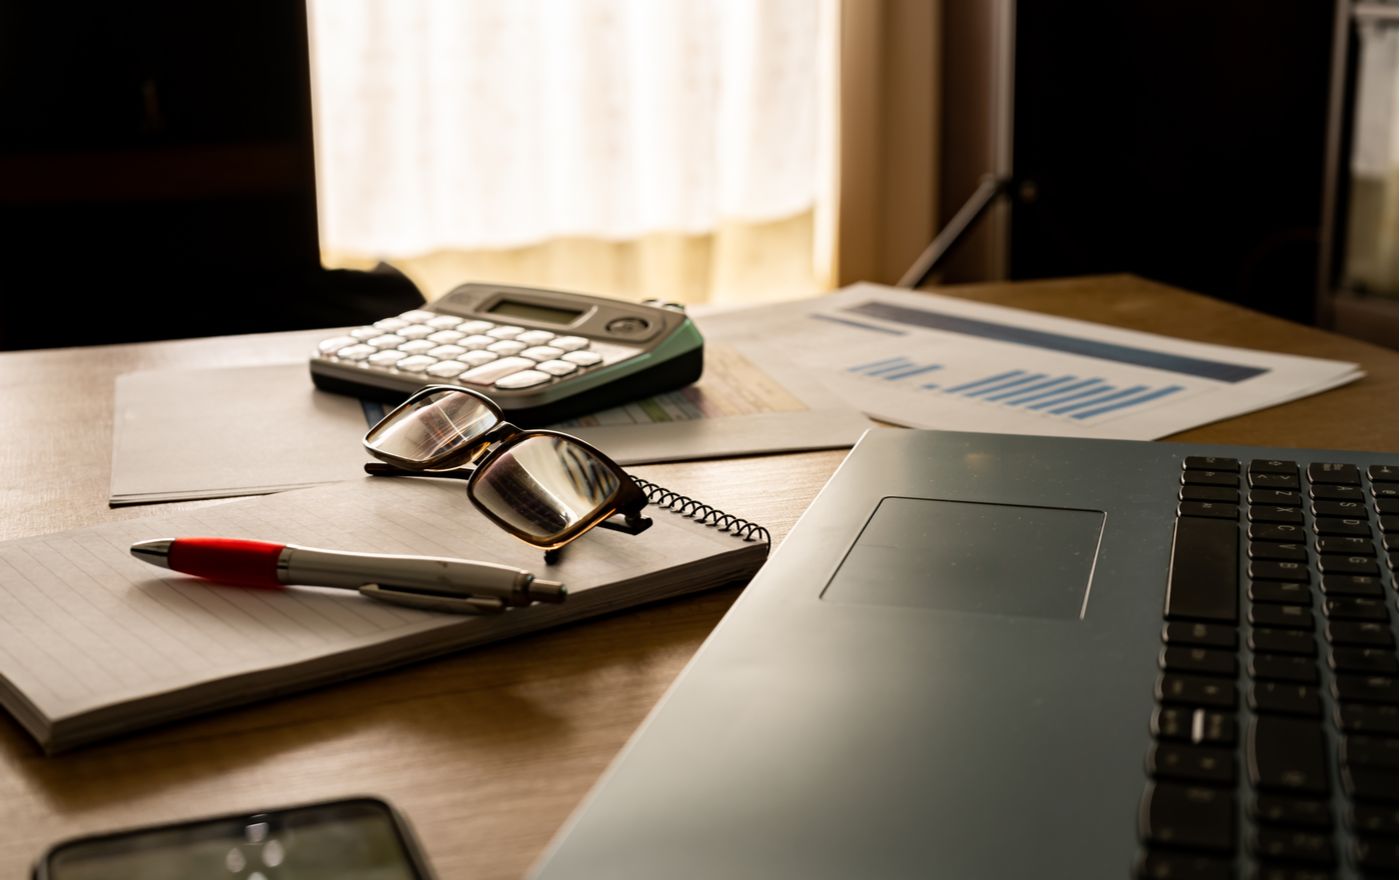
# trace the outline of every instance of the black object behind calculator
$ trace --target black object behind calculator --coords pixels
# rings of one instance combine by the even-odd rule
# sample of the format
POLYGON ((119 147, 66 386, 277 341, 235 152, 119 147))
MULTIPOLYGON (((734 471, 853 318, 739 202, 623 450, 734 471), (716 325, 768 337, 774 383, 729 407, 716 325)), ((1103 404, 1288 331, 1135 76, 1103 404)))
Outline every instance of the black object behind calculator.
POLYGON ((309 364, 314 383, 325 390, 394 403, 427 384, 456 384, 484 393, 497 402, 513 421, 527 425, 550 423, 677 388, 698 380, 703 368, 703 339, 679 306, 631 303, 551 290, 471 283, 462 285, 432 303, 322 341, 309 364))

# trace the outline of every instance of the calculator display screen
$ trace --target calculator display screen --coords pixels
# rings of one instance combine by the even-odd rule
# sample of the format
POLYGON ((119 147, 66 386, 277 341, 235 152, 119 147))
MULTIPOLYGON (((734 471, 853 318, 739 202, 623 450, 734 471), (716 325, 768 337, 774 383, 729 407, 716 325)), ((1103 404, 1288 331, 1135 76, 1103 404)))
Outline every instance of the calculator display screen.
POLYGON ((490 314, 550 324, 570 324, 584 313, 580 310, 547 306, 508 299, 501 299, 487 310, 490 314))

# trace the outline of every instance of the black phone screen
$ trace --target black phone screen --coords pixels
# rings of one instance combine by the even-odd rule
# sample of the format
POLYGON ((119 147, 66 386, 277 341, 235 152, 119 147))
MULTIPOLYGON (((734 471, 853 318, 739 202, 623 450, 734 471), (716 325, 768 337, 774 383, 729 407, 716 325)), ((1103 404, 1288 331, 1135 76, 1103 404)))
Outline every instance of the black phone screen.
POLYGON ((43 880, 93 880, 203 878, 239 878, 243 880, 316 880, 352 877, 368 880, 424 880, 428 876, 406 830, 388 805, 374 799, 357 799, 240 816, 226 817, 79 839, 56 846, 49 852, 36 875, 43 880))

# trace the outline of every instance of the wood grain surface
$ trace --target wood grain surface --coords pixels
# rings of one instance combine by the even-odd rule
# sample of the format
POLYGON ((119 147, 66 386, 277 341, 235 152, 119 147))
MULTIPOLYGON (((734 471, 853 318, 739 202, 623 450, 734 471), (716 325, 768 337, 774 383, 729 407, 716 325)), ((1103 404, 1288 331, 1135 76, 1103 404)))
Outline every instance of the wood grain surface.
MULTIPOLYGON (((383 796, 407 814, 441 877, 509 878, 524 874, 739 593, 736 587, 636 610, 298 695, 177 723, 59 756, 46 758, 23 730, 6 716, 0 723, 0 876, 21 877, 46 846, 67 836, 215 813, 266 808, 361 793, 383 796)), ((326 333, 321 331, 1 354, 0 539, 16 538, 150 513, 143 508, 108 509, 113 376, 133 370, 248 365, 300 361, 326 333)), ((1168 439, 1391 451, 1397 449, 1397 353, 1264 316, 1129 276, 943 288, 941 293, 1203 341, 1360 362, 1368 376, 1344 388, 1182 433, 1168 439)), ((836 451, 635 468, 640 475, 766 525, 781 540, 843 457, 836 451)))

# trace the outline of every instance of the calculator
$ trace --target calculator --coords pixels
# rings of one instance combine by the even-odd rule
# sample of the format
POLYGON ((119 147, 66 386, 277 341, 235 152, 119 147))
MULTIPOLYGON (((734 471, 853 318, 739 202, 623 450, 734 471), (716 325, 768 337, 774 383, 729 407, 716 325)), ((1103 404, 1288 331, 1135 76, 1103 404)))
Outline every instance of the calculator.
POLYGON ((547 424, 688 385, 701 377, 704 340, 681 306, 653 301, 637 304, 548 289, 467 283, 427 305, 320 341, 309 363, 313 383, 322 390, 395 403, 427 384, 457 385, 483 393, 495 401, 513 421, 525 426, 547 424))

